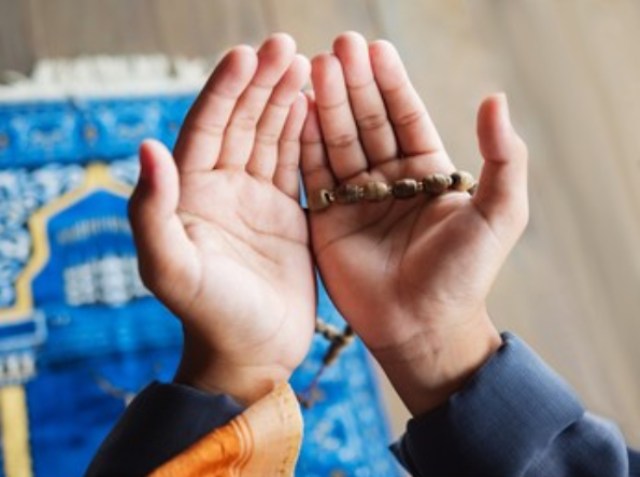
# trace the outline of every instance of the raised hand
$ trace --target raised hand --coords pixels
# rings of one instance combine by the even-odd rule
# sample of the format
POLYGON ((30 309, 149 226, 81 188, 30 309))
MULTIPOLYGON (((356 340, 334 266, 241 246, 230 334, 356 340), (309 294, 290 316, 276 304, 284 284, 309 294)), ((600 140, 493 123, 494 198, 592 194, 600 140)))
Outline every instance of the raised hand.
POLYGON ((275 381, 286 380, 308 351, 314 329, 315 305, 314 277, 305 216, 298 203, 299 138, 308 107, 300 89, 309 77, 309 60, 295 53, 295 43, 290 37, 280 34, 267 39, 258 50, 243 45, 230 50, 220 62, 188 114, 172 156, 161 144, 147 140, 140 149, 141 177, 130 203, 130 214, 139 256, 141 274, 146 285, 182 320, 185 336, 184 354, 176 380, 210 391, 227 393, 248 404, 268 392, 275 381))
MULTIPOLYGON (((486 311, 485 299, 500 267, 527 223, 526 148, 510 124, 506 100, 501 94, 486 98, 478 113, 478 136, 484 163, 477 193, 472 197, 466 193, 448 193, 436 198, 418 197, 407 200, 391 199, 379 203, 337 204, 310 216, 313 251, 325 284, 334 303, 372 351, 412 413, 420 414, 443 402, 502 342, 486 311)), ((368 45, 360 35, 349 33, 337 37, 332 53, 318 55, 312 62, 312 80, 315 93, 302 136, 302 169, 305 187, 309 194, 346 183, 362 184, 372 180, 418 179, 436 172, 451 173, 455 169, 423 104, 412 85, 396 51, 389 42, 379 41, 368 45)))

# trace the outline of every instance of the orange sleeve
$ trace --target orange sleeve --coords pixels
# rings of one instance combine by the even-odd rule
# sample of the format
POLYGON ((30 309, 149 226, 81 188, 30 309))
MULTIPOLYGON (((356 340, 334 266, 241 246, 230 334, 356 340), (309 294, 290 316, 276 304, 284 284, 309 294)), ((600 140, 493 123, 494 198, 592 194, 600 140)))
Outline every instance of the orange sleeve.
POLYGON ((292 389, 286 382, 279 385, 269 394, 254 404, 226 425, 211 432, 187 449, 154 471, 150 477, 199 477, 203 476, 220 477, 258 477, 293 476, 302 440, 302 419, 298 402, 292 389))

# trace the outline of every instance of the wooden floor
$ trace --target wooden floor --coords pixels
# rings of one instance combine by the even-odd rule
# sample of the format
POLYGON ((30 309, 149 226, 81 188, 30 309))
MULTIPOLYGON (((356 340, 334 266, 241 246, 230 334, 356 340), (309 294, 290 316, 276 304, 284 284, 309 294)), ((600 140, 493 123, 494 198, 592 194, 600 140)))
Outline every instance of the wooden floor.
POLYGON ((504 89, 510 97, 514 118, 530 147, 532 216, 529 228, 503 272, 491 298, 490 309, 500 327, 520 334, 574 385, 591 410, 617 420, 631 444, 640 446, 640 53, 640 1, 623 0, 208 0, 0 0, 0 68, 27 72, 38 58, 103 53, 115 54, 157 52, 193 56, 212 55, 237 42, 256 43, 271 31, 288 31, 296 37, 304 54, 328 49, 334 35, 346 29, 361 30, 368 38, 385 37, 396 43, 458 166, 477 172, 480 166, 474 135, 475 111, 484 94, 504 89))

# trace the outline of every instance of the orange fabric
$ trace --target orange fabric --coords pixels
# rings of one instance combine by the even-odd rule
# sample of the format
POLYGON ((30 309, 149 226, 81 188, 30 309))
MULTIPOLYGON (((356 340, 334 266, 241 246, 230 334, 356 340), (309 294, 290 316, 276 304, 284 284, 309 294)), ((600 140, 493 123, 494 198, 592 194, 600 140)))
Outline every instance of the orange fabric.
POLYGON ((278 386, 268 395, 254 404, 224 427, 212 431, 186 450, 154 471, 150 477, 194 477, 199 476, 222 477, 278 477, 293 476, 302 438, 302 419, 299 406, 293 391, 287 383, 278 386))

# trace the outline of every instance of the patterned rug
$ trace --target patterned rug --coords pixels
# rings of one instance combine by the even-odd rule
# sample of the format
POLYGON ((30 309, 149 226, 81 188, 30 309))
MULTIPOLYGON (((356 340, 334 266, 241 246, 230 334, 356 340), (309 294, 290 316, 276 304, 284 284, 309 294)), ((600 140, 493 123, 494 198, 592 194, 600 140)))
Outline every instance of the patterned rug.
MULTIPOLYGON (((141 138, 156 137, 171 146, 202 77, 203 68, 158 58, 118 60, 102 59, 43 65, 30 80, 0 89, 0 427, 2 442, 0 477, 68 477, 82 475, 93 453, 133 396, 152 380, 170 380, 180 354, 181 332, 178 322, 145 288, 138 277, 136 256, 126 215, 126 202, 138 174, 136 151, 141 138)), ((296 475, 307 477, 401 475, 387 448, 390 438, 375 379, 363 346, 357 340, 321 378, 317 404, 304 412, 305 436, 296 475)), ((291 380, 296 390, 308 387, 319 367, 328 343, 318 336, 308 357, 291 380)), ((327 322, 340 327, 345 325, 320 285, 318 314, 327 322)))

